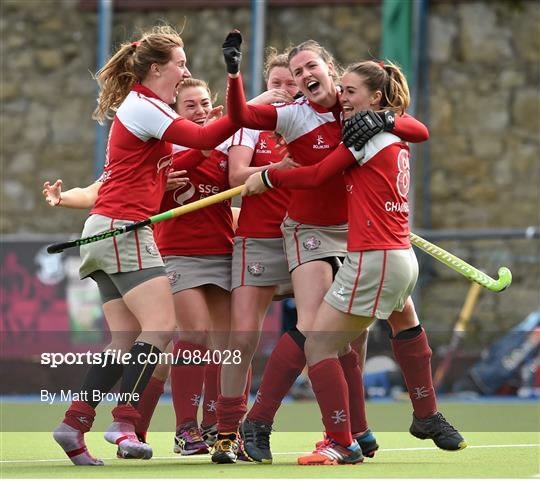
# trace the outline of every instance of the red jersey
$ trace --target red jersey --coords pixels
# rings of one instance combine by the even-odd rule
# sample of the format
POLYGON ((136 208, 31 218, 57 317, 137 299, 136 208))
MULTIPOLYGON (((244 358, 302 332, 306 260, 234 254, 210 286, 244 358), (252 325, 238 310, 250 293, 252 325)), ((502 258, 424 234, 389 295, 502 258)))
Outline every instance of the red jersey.
POLYGON ((288 188, 311 189, 316 193, 320 190, 313 188, 325 183, 329 179, 342 172, 346 187, 349 215, 348 251, 357 251, 396 249, 406 249, 410 247, 408 217, 409 208, 408 201, 408 194, 410 182, 409 161, 409 149, 398 137, 389 133, 381 133, 374 136, 359 152, 342 145, 332 154, 322 162, 312 167, 294 169, 290 171, 271 170, 267 172, 270 182, 275 186, 282 186, 288 188))
MULTIPOLYGON (((286 212, 290 197, 290 192, 285 189, 268 190, 264 195, 259 195, 242 198, 242 204, 236 232, 236 236, 259 238, 277 238, 282 237, 281 224, 286 212)), ((238 145, 243 145, 253 149, 252 161, 250 165, 255 167, 268 166, 281 160, 282 156, 276 151, 276 144, 277 140, 274 133, 269 131, 260 131, 249 129, 241 129, 233 136, 231 147, 238 145)))
POLYGON ((143 85, 136 84, 119 107, 114 118, 109 135, 102 185, 92 212, 113 218, 137 221, 142 220, 158 213, 166 182, 166 173, 172 161, 172 143, 200 149, 211 149, 232 135, 238 129, 228 118, 223 118, 206 127, 202 127, 181 117, 152 91, 143 85))
MULTIPOLYGON (((263 105, 246 105, 241 77, 228 79, 227 110, 232 120, 246 127, 270 130, 274 130, 283 136, 287 143, 289 152, 295 161, 306 166, 314 165, 321 161, 337 148, 341 140, 341 106, 336 93, 336 104, 330 109, 312 103, 303 97, 290 104, 281 106, 263 105)), ((344 181, 341 175, 327 178, 326 184, 320 186, 316 191, 292 191, 288 212, 289 217, 298 222, 317 225, 331 225, 347 223, 347 204, 344 181)), ((425 141, 429 136, 427 128, 411 116, 396 117, 394 133, 406 141, 417 142, 425 141)))
MULTIPOLYGON (((333 109, 328 109, 312 103, 303 97, 290 104, 276 107, 277 117, 276 131, 282 135, 287 143, 287 149, 295 161, 304 166, 308 166, 316 164, 322 160, 338 146, 341 140, 341 106, 336 95, 336 103, 333 109)), ((347 223, 347 206, 343 178, 340 174, 331 178, 316 191, 306 190, 292 190, 290 202, 288 209, 288 216, 298 222, 307 224, 324 225, 333 225, 347 223)))
POLYGON ((138 221, 158 213, 166 182, 166 174, 172 161, 172 144, 161 139, 163 134, 175 119, 179 118, 178 114, 148 89, 138 84, 128 95, 117 111, 110 130, 101 188, 94 206, 91 212, 113 218, 138 221))
MULTIPOLYGON (((209 206, 155 225, 155 239, 162 256, 187 256, 228 254, 232 253, 233 237, 234 233, 230 199, 220 203, 209 206)), ((187 170, 190 181, 187 185, 172 191, 165 192, 161 206, 161 212, 184 205, 229 189, 228 174, 228 150, 230 143, 229 139, 214 149, 207 159, 202 152, 175 146, 173 165, 174 170, 187 170)))

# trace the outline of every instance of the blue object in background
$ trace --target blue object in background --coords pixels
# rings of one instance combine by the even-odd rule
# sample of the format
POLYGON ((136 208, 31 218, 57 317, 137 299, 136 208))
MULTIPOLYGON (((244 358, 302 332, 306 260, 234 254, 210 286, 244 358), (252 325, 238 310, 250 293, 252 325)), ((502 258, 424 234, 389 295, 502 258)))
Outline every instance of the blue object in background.
POLYGON ((522 322, 497 341, 487 350, 483 353, 482 358, 470 371, 470 377, 481 392, 488 395, 494 394, 503 386, 513 380, 522 378, 522 370, 527 374, 525 382, 536 382, 535 374, 540 353, 540 336, 538 330, 540 326, 540 309, 533 312, 522 322), (531 371, 529 380, 527 370, 531 371))

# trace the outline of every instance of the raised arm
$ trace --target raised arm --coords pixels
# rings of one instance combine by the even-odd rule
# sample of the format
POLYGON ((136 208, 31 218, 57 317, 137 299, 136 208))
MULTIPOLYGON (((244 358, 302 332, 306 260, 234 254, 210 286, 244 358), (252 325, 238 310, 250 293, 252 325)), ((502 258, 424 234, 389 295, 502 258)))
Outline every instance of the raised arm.
POLYGON ((228 115, 203 127, 183 118, 178 118, 172 122, 163 134, 162 139, 174 144, 201 150, 211 150, 231 136, 238 130, 239 126, 232 122, 228 115))
POLYGON ((346 121, 343 130, 343 141, 345 145, 360 150, 368 140, 377 134, 383 131, 388 131, 408 142, 417 143, 426 141, 429 137, 429 132, 426 126, 410 115, 397 116, 394 112, 390 111, 375 112, 370 110, 357 112, 346 121))
POLYGON ((275 130, 277 123, 277 115, 276 108, 271 105, 248 105, 245 98, 243 88, 242 79, 239 71, 242 55, 240 48, 242 41, 242 37, 239 31, 235 31, 229 33, 222 47, 228 74, 227 101, 227 112, 233 121, 244 127, 261 130, 275 130))
POLYGON ((233 121, 244 127, 261 130, 275 130, 277 123, 277 111, 275 106, 271 105, 248 105, 244 94, 242 80, 239 73, 237 77, 233 78, 229 75, 227 93, 227 110, 228 114, 233 121))
POLYGON ((423 142, 429 140, 429 132, 426 126, 415 118, 405 113, 403 116, 395 116, 394 127, 390 132, 399 137, 406 142, 417 143, 423 142))

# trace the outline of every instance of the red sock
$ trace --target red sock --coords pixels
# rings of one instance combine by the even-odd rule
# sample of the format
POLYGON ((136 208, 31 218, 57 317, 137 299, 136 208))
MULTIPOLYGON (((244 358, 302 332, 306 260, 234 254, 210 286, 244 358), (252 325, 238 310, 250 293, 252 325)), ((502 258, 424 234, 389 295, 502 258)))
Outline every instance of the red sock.
POLYGON ((85 402, 81 401, 73 401, 66 413, 63 422, 68 425, 84 433, 88 432, 91 428, 96 414, 94 408, 85 402))
POLYGON ((350 446, 353 442, 351 433, 351 429, 349 409, 349 394, 345 377, 339 361, 333 357, 319 362, 313 366, 309 366, 308 374, 322 414, 322 419, 327 435, 343 446, 350 446))
POLYGON ((165 381, 160 380, 155 377, 151 377, 146 387, 138 404, 137 409, 141 416, 135 427, 135 431, 146 439, 146 434, 148 430, 153 414, 161 396, 163 394, 165 381))
POLYGON ((114 421, 115 422, 131 424, 131 425, 136 426, 140 419, 140 415, 137 409, 131 405, 127 404, 123 404, 118 406, 112 410, 112 413, 114 421))
POLYGON ((368 425, 366 417, 364 390, 362 375, 359 365, 359 357, 356 351, 351 350, 349 353, 338 358, 340 363, 348 386, 350 415, 351 431, 354 434, 362 434, 368 429, 368 425))
POLYGON ((234 397, 225 397, 219 394, 217 405, 217 411, 218 433, 236 433, 241 420, 247 411, 247 407, 245 395, 234 397))
POLYGON ((204 391, 203 414, 201 425, 205 427, 211 426, 217 423, 216 408, 220 389, 219 388, 219 381, 220 365, 218 364, 210 363, 205 365, 204 376, 204 391))
POLYGON ((267 363, 259 390, 254 404, 247 416, 250 420, 254 420, 268 424, 272 424, 276 413, 283 399, 304 367, 306 362, 304 351, 299 346, 293 339, 288 332, 281 336, 267 363))
POLYGON ((425 331, 423 329, 418 335, 410 339, 392 339, 392 347, 394 354, 396 360, 400 366, 402 372, 408 389, 410 398, 412 402, 415 415, 419 418, 423 418, 431 416, 437 412, 436 398, 432 380, 431 365, 431 358, 432 352, 429 345, 425 331))
MULTIPOLYGON (((197 413, 200 402, 204 377, 205 364, 202 362, 190 364, 177 364, 172 366, 171 371, 171 387, 173 404, 176 417, 176 428, 188 422, 197 422, 197 413)), ((181 352, 186 351, 193 352, 197 350, 201 351, 201 356, 208 351, 206 347, 198 344, 194 344, 186 341, 179 341, 175 343, 173 350, 173 357, 181 362, 184 358, 181 352)), ((186 355, 185 359, 190 359, 186 355)))

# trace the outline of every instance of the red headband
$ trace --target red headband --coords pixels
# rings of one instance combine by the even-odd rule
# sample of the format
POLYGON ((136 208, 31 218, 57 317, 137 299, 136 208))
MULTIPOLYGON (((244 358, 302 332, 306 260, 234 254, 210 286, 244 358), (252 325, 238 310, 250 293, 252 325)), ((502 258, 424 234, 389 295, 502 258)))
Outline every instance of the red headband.
POLYGON ((139 46, 140 42, 141 41, 135 41, 131 43, 132 48, 133 47, 135 47, 139 46))
POLYGON ((384 69, 385 68, 385 64, 383 60, 382 60, 378 62, 378 64, 380 67, 384 69))

